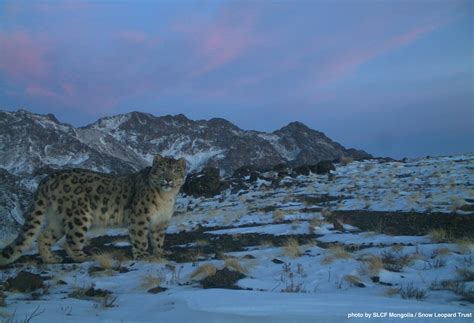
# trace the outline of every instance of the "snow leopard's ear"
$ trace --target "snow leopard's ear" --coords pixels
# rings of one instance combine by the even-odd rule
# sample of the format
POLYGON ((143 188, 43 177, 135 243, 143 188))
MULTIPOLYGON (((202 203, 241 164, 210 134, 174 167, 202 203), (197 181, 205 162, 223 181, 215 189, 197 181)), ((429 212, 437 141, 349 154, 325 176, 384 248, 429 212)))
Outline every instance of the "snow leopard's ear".
POLYGON ((157 167, 159 163, 163 158, 160 154, 157 154, 154 158, 153 163, 153 167, 157 167))
POLYGON ((186 160, 184 158, 180 158, 178 161, 178 165, 183 169, 185 170, 186 168, 186 160))

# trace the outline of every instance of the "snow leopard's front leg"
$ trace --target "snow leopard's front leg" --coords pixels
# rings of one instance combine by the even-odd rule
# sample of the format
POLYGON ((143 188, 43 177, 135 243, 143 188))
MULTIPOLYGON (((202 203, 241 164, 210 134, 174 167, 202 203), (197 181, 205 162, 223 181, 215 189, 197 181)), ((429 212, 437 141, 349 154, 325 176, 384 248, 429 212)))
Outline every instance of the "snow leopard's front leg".
POLYGON ((152 227, 150 232, 151 234, 151 242, 153 249, 154 255, 158 257, 165 255, 163 247, 165 235, 166 230, 170 222, 166 221, 158 224, 152 227))
POLYGON ((133 258, 136 259, 144 258, 148 257, 148 242, 149 224, 150 218, 146 211, 142 208, 138 207, 132 213, 132 217, 130 220, 129 235, 132 245, 133 258))

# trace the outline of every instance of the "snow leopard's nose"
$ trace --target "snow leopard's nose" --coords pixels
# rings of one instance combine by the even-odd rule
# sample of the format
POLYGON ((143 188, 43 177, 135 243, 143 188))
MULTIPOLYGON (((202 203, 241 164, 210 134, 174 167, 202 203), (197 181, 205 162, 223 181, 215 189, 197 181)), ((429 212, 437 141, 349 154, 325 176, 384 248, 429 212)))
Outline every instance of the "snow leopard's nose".
POLYGON ((165 186, 172 186, 173 182, 172 180, 164 179, 162 183, 164 187, 165 186))

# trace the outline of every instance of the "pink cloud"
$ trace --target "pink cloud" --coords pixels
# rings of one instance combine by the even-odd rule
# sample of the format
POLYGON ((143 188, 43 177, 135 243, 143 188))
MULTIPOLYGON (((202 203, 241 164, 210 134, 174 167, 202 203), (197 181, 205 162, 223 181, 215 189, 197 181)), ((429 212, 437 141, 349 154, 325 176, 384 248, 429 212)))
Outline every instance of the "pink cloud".
POLYGON ((30 96, 40 97, 48 99, 52 99, 57 100, 62 99, 62 96, 48 89, 36 84, 27 85, 27 86, 25 90, 25 93, 30 96))
POLYGON ((193 41, 200 59, 199 64, 191 73, 191 78, 199 77, 207 73, 218 69, 238 59, 249 49, 263 43, 263 38, 258 35, 255 30, 256 16, 256 11, 247 9, 242 11, 236 8, 226 8, 221 11, 215 20, 209 23, 198 22, 182 23, 176 26, 177 31, 182 33, 193 41))
POLYGON ((327 84, 345 77, 357 69, 361 65, 386 53, 410 44, 414 42, 424 35, 430 33, 442 25, 440 24, 428 24, 426 25, 419 26, 409 31, 402 33, 383 41, 383 40, 377 45, 366 48, 364 44, 357 48, 345 51, 340 55, 333 58, 323 66, 319 73, 317 84, 327 84))
POLYGON ((47 47, 30 34, 23 31, 16 31, 12 33, 0 32, 0 71, 6 74, 12 79, 25 81, 33 79, 39 79, 44 78, 48 71, 47 64, 44 57, 47 51, 47 47))

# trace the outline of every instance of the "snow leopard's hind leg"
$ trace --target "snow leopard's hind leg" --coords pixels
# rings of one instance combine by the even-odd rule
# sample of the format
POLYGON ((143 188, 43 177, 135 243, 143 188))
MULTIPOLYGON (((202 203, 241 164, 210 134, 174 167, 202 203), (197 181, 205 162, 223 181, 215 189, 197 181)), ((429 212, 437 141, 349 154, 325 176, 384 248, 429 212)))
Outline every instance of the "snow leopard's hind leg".
POLYGON ((0 254, 0 266, 5 266, 17 260, 24 252, 30 248, 32 242, 40 231, 48 208, 48 202, 44 187, 43 188, 41 183, 40 186, 28 211, 26 219, 21 231, 14 241, 3 249, 0 254))

